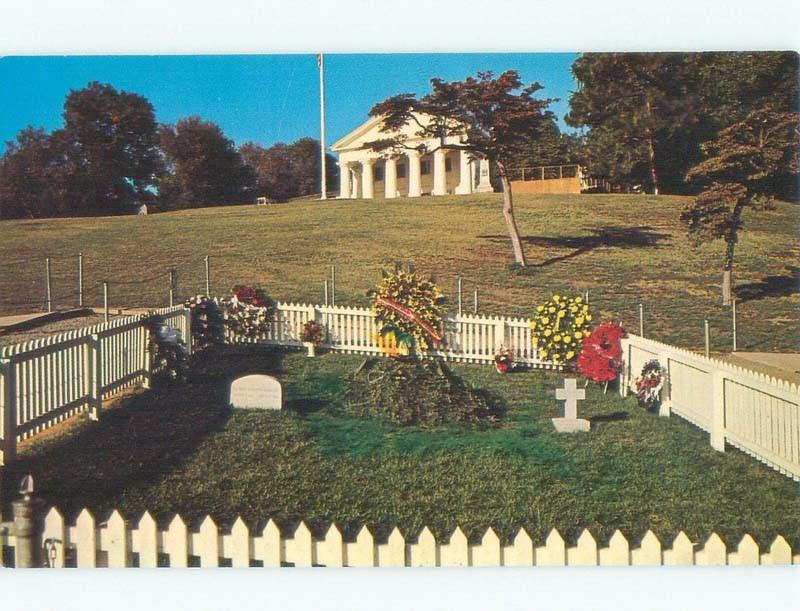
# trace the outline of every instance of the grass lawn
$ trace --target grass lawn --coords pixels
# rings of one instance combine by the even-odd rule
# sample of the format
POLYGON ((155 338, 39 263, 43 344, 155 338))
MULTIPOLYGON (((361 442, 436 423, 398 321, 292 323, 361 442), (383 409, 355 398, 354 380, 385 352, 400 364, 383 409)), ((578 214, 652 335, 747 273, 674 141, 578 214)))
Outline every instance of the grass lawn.
POLYGON ((114 506, 134 520, 147 508, 164 522, 178 511, 194 523, 206 513, 228 525, 240 514, 254 527, 271 517, 289 531, 300 517, 322 531, 333 519, 352 536, 354 527, 366 522, 380 538, 396 524, 412 538, 427 523, 438 537, 447 538, 457 523, 474 539, 490 525, 507 541, 521 525, 539 540, 554 526, 573 542, 584 526, 604 540, 618 527, 635 543, 649 527, 668 545, 681 528, 694 540, 703 540, 714 530, 733 546, 748 531, 763 545, 782 533, 796 550, 800 542, 800 500, 796 484, 733 449, 721 454, 710 448, 707 435, 678 417, 660 418, 639 408, 634 401, 591 386, 579 412, 594 421, 590 434, 557 435, 548 420, 560 412, 553 390, 562 384, 562 375, 528 371, 500 376, 490 366, 453 365, 454 370, 475 385, 489 390, 504 400, 509 410, 500 428, 401 428, 380 420, 358 420, 343 416, 340 409, 344 378, 360 364, 359 356, 327 355, 313 359, 269 349, 225 347, 197 354, 193 381, 187 386, 157 386, 153 392, 131 394, 97 424, 84 419, 58 435, 46 434, 25 443, 21 459, 5 481, 10 487, 25 473, 33 473, 43 498, 72 514, 87 504, 101 520, 114 506), (226 380, 252 371, 271 372, 280 378, 287 393, 284 413, 225 409, 226 380))
MULTIPOLYGON (((0 257, 7 271, 0 278, 0 314, 38 309, 43 304, 44 255, 53 256, 54 304, 63 307, 76 303, 76 252, 85 253, 86 301, 100 305, 100 282, 110 281, 112 306, 165 305, 168 299, 168 268, 177 268, 180 297, 204 290, 204 255, 211 255, 212 293, 221 294, 237 283, 263 285, 277 299, 320 303, 323 283, 332 264, 336 264, 338 303, 367 305, 366 291, 380 280, 380 270, 399 260, 414 262, 422 270, 435 273, 454 310, 456 278, 462 275, 468 308, 474 287, 478 287, 481 313, 529 316, 534 305, 553 294, 590 291, 590 300, 603 319, 617 318, 635 331, 639 301, 645 303, 646 335, 686 347, 703 347, 703 318, 710 319, 713 351, 730 349, 730 310, 720 305, 719 288, 724 245, 718 242, 693 251, 677 217, 687 198, 668 196, 612 195, 522 195, 515 197, 517 218, 531 264, 524 274, 511 267, 511 251, 502 217, 500 193, 483 195, 378 201, 355 200, 299 201, 266 207, 246 206, 200 209, 146 216, 8 221, 1 222, 0 257)), ((775 211, 761 215, 747 213, 736 255, 738 345, 740 350, 796 350, 800 344, 800 294, 798 288, 800 206, 780 202, 775 211)))

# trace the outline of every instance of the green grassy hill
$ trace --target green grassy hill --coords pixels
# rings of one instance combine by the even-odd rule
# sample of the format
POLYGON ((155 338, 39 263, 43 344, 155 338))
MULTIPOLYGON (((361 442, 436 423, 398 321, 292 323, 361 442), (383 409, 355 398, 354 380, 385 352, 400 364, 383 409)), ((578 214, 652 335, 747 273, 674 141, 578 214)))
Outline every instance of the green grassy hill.
MULTIPOLYGON (((686 198, 614 195, 522 195, 515 198, 517 219, 531 265, 523 274, 514 269, 499 194, 379 201, 298 201, 264 207, 246 206, 201 209, 146 216, 8 221, 1 223, 0 255, 5 269, 0 280, 0 314, 37 310, 43 305, 44 256, 53 256, 53 295, 56 308, 77 303, 77 252, 84 252, 86 301, 100 305, 102 280, 110 281, 112 306, 165 305, 168 299, 168 269, 176 267, 180 298, 204 290, 204 255, 211 256, 212 293, 221 294, 237 283, 260 284, 279 300, 321 302, 323 281, 336 264, 337 304, 367 304, 365 292, 380 279, 380 270, 399 260, 414 262, 420 269, 435 275, 455 310, 456 277, 464 277, 465 308, 472 309, 472 289, 479 288, 480 313, 528 316, 535 304, 555 293, 590 292, 590 301, 602 318, 618 318, 635 331, 639 301, 644 303, 646 335, 695 348, 703 343, 703 318, 711 320, 713 350, 730 349, 730 310, 720 305, 722 242, 692 250, 677 216, 686 198)), ((800 207, 780 202, 774 213, 747 216, 737 252, 735 279, 739 297, 738 317, 739 349, 795 349, 800 345, 798 275, 800 256, 797 239, 800 207)))

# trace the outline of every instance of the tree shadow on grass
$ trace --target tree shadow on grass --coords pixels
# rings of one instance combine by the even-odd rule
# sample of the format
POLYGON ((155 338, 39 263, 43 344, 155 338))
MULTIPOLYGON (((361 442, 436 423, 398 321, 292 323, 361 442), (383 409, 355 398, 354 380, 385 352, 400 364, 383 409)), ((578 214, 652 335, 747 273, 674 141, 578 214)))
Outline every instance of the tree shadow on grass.
MULTIPOLYGON (((656 232, 651 226, 627 227, 619 227, 607 226, 590 230, 592 235, 580 236, 561 236, 557 237, 539 236, 528 236, 520 238, 525 246, 536 246, 551 249, 572 249, 568 253, 551 257, 541 262, 529 262, 527 267, 536 268, 544 267, 579 256, 601 247, 623 249, 657 247, 672 238, 669 234, 656 232)), ((508 236, 504 235, 495 234, 491 235, 480 235, 479 238, 485 239, 495 242, 508 242, 508 236)))
POLYGON ((612 413, 598 415, 589 417, 588 419, 592 425, 608 422, 627 420, 629 416, 627 411, 617 411, 612 413))
POLYGON ((127 490, 152 484, 191 457, 198 446, 210 435, 223 428, 230 415, 227 403, 227 385, 230 379, 249 373, 278 373, 281 369, 282 354, 250 348, 242 359, 241 349, 208 349, 196 355, 190 384, 155 383, 152 390, 134 393, 119 399, 114 408, 104 411, 99 422, 90 422, 84 414, 82 421, 59 435, 32 444, 7 470, 2 479, 4 502, 17 498, 16 489, 24 474, 33 474, 38 494, 50 505, 56 506, 72 518, 82 507, 89 507, 99 519, 112 508, 109 504, 127 490))
POLYGON ((752 301, 775 296, 788 296, 793 294, 800 293, 800 267, 794 266, 786 266, 786 273, 779 275, 772 275, 764 277, 759 281, 737 286, 734 290, 737 298, 742 301, 752 301))

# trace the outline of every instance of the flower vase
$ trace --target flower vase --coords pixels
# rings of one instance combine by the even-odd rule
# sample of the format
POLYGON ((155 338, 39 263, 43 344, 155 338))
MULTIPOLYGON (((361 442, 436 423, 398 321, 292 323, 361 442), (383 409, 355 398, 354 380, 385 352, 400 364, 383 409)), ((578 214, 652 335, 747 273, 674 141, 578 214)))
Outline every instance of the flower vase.
POLYGON ((315 344, 312 342, 302 342, 305 347, 307 351, 307 357, 314 357, 315 355, 315 344))
POLYGON ((497 372, 501 374, 505 374, 509 371, 510 367, 509 363, 505 361, 495 362, 495 367, 497 372))

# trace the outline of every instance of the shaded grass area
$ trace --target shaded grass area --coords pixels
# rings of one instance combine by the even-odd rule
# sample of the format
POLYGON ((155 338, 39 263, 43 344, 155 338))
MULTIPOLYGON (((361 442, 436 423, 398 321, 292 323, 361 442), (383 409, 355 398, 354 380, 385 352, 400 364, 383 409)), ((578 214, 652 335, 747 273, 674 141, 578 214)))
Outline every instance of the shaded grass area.
MULTIPOLYGON (((44 256, 53 256, 53 296, 56 307, 77 303, 77 252, 85 253, 85 302, 100 306, 102 280, 110 281, 111 306, 166 306, 169 294, 169 268, 176 267, 179 297, 205 291, 204 255, 211 255, 211 292, 221 295, 237 283, 261 285, 280 300, 321 303, 322 283, 335 263, 338 304, 367 305, 366 291, 380 280, 380 271, 398 260, 416 262, 418 269, 435 274, 454 311, 457 276, 464 277, 466 308, 471 309, 472 289, 479 288, 479 312, 529 317, 535 305, 555 293, 590 293, 590 299, 601 319, 620 319, 630 328, 637 329, 638 303, 644 303, 646 335, 684 347, 703 347, 703 319, 711 321, 711 351, 728 351, 731 346, 731 311, 721 305, 720 286, 725 244, 717 242, 693 250, 678 219, 687 198, 672 196, 616 195, 518 195, 515 199, 516 215, 531 267, 521 271, 512 266, 511 250, 501 212, 501 194, 416 199, 299 201, 266 207, 244 206, 199 209, 145 216, 3 221, 0 257, 13 272, 0 276, 0 314, 41 308, 44 297, 44 256)), ((738 349, 742 350, 796 350, 800 344, 800 247, 797 242, 800 206, 779 202, 775 211, 762 214, 746 213, 736 255, 738 349)))
POLYGON ((454 365, 454 371, 476 386, 497 394, 509 408, 502 427, 488 429, 460 426, 438 428, 398 427, 381 420, 357 420, 342 415, 343 377, 359 365, 361 357, 332 354, 310 360, 299 354, 230 347, 199 354, 192 384, 182 387, 162 387, 130 397, 96 424, 86 421, 46 443, 29 443, 6 485, 31 471, 44 498, 73 516, 86 504, 102 519, 113 507, 135 520, 146 508, 164 523, 177 511, 196 524, 208 512, 221 524, 230 524, 238 514, 254 527, 273 517, 289 533, 300 518, 320 533, 333 520, 350 536, 364 522, 381 538, 397 525, 412 538, 427 524, 437 537, 447 539, 457 523, 474 539, 490 525, 507 541, 521 525, 539 541, 555 526, 572 542, 585 526, 605 541, 617 527, 634 543, 650 528, 668 545, 680 529, 699 542, 715 530, 732 546, 747 532, 766 545, 780 532, 796 549, 800 542, 800 500, 796 483, 734 450, 719 454, 710 448, 706 434, 678 418, 659 418, 638 408, 634 401, 591 386, 579 412, 594 421, 590 434, 557 435, 548 420, 560 411, 553 392, 563 382, 563 376, 535 371, 498 376, 490 366, 454 365), (225 409, 226 380, 254 371, 269 372, 280 378, 288 395, 284 413, 225 409))

